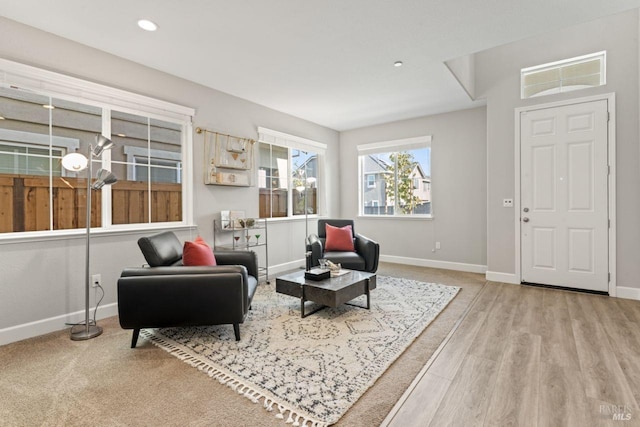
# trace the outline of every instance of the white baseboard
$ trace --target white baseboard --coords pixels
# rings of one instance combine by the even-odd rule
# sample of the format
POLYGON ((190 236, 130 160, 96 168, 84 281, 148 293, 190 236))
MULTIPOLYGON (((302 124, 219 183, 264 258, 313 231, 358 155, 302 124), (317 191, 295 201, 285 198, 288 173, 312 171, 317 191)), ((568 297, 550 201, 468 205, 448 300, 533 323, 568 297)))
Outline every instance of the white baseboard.
POLYGON ((302 260, 298 260, 285 263, 277 265, 269 266, 269 276, 270 280, 273 280, 277 274, 293 270, 300 269, 305 269, 305 261, 303 258, 302 260))
POLYGON ((618 298, 622 298, 636 300, 640 300, 640 288, 622 287, 618 286, 616 289, 616 297, 618 298))
MULTIPOLYGON (((14 326, 2 329, 0 329, 0 345, 3 345, 33 337, 69 328, 65 323, 77 323, 85 320, 85 310, 71 313, 14 326)), ((112 303, 98 308, 97 315, 97 320, 113 316, 118 314, 117 303, 112 303)), ((94 308, 92 307, 89 312, 92 318, 94 308)))
POLYGON ((510 273, 506 273, 486 271, 486 279, 489 281, 505 283, 516 284, 521 284, 517 279, 515 274, 510 273))
POLYGON ((479 265, 444 261, 394 256, 386 255, 380 255, 380 261, 401 264, 434 268, 477 273, 486 273, 486 266, 479 265))

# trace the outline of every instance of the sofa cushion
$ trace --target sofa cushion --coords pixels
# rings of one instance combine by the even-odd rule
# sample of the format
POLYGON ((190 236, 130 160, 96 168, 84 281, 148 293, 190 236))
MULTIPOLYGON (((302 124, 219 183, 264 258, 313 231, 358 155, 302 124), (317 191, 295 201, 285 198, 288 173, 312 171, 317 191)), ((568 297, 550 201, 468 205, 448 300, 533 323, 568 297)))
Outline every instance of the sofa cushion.
POLYGON ((183 264, 186 266, 216 266, 217 264, 215 256, 210 246, 199 236, 192 242, 188 241, 185 242, 183 252, 183 264))
POLYGON ((343 227, 335 227, 329 224, 325 224, 326 230, 326 236, 325 251, 355 251, 351 224, 343 227))
POLYGON ((341 251, 339 252, 324 252, 324 258, 328 259, 335 263, 340 263, 342 268, 344 268, 352 270, 365 271, 366 263, 364 258, 355 252, 341 251))

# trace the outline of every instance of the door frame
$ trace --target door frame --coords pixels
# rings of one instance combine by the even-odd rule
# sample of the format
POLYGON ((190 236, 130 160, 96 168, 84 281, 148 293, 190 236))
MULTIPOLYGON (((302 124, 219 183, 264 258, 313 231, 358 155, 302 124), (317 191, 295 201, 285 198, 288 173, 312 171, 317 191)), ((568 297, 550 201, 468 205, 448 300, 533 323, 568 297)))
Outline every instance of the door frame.
POLYGON ((522 280, 521 237, 521 132, 520 117, 522 113, 537 110, 602 100, 606 100, 609 116, 607 135, 608 135, 608 163, 609 167, 608 182, 608 217, 610 226, 608 232, 608 268, 610 276, 608 286, 609 296, 615 297, 617 292, 616 281, 616 156, 616 134, 615 93, 609 93, 586 97, 569 99, 560 101, 515 108, 515 145, 514 149, 515 181, 514 212, 515 244, 515 269, 516 283, 520 284, 522 280))

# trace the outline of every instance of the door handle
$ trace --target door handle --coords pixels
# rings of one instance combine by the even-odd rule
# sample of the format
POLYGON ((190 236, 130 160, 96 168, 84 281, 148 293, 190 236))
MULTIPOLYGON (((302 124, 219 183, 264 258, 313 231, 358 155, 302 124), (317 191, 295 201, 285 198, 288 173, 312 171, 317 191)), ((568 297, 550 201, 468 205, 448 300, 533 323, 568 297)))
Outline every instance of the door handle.
POLYGON ((522 221, 526 223, 527 222, 529 222, 529 218, 527 217, 523 217, 522 221))

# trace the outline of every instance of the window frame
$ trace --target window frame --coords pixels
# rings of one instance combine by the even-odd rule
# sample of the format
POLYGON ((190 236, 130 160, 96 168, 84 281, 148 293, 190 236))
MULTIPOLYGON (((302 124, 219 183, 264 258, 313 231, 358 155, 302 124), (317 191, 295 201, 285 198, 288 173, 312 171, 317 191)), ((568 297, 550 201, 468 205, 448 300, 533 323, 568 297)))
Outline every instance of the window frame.
MULTIPOLYGON (((102 134, 110 138, 111 133, 111 111, 119 111, 174 123, 181 128, 182 221, 168 222, 154 222, 127 224, 111 224, 111 186, 104 186, 101 193, 102 201, 102 226, 93 228, 91 232, 106 233, 117 233, 170 228, 193 228, 193 179, 191 173, 184 173, 185 169, 192 171, 193 119, 195 109, 122 90, 0 58, 0 74, 5 78, 0 83, 0 87, 44 96, 52 98, 100 108, 102 112, 102 134)), ((0 244, 4 241, 29 241, 85 234, 86 228, 0 233, 0 244)), ((110 150, 103 152, 101 160, 101 167, 109 169, 111 161, 110 150)), ((46 135, 47 147, 51 144, 55 146, 56 135, 46 135)))
MULTIPOLYGON (((383 141, 371 143, 361 144, 356 147, 357 152, 358 172, 358 212, 360 217, 369 218, 419 219, 433 219, 434 212, 433 207, 433 195, 431 191, 431 187, 429 184, 430 201, 431 205, 429 214, 409 214, 399 213, 394 200, 394 213, 389 215, 373 214, 369 214, 365 213, 364 196, 365 176, 370 174, 365 174, 364 167, 365 156, 375 154, 399 153, 399 152, 425 148, 432 148, 432 139, 431 135, 421 136, 387 141, 383 141)), ((431 152, 429 158, 429 167, 431 171, 431 152)), ((412 188, 413 186, 414 178, 406 177, 412 180, 412 188)), ((397 186, 397 177, 394 184, 397 186)), ((431 182, 431 174, 429 177, 431 182)))
MULTIPOLYGON (((606 67, 607 59, 606 50, 580 56, 524 68, 520 70, 520 95, 521 99, 528 99, 580 90, 600 87, 606 85, 606 67), (524 80, 528 77, 537 74, 546 72, 557 69, 560 73, 560 77, 557 81, 557 86, 553 86, 547 89, 527 95, 527 89, 533 85, 526 85, 524 80), (589 62, 596 61, 598 60, 600 65, 598 74, 583 74, 576 76, 572 76, 566 79, 562 77, 562 70, 577 65, 589 62), (562 84, 567 80, 574 79, 578 77, 584 78, 590 76, 599 76, 599 85, 568 85, 562 84)), ((556 80, 548 82, 556 82, 556 80)))
MULTIPOLYGON (((326 206, 324 197, 326 182, 324 178, 324 170, 326 150, 327 145, 319 142, 262 127, 258 127, 258 147, 257 152, 259 157, 261 151, 260 144, 267 144, 288 150, 287 151, 287 215, 278 217, 269 216, 264 218, 268 221, 277 221, 297 219, 308 217, 313 218, 323 214, 326 206), (312 152, 316 154, 317 169, 315 186, 316 190, 316 213, 312 214, 293 214, 293 192, 296 191, 294 184, 292 154, 294 150, 306 152, 312 152)), ((259 176, 260 172, 260 160, 257 164, 258 184, 259 190, 264 187, 260 187, 261 177, 259 176)), ((265 186, 264 188, 268 188, 273 195, 273 189, 265 186)), ((258 199, 260 196, 260 191, 258 191, 258 199)))

